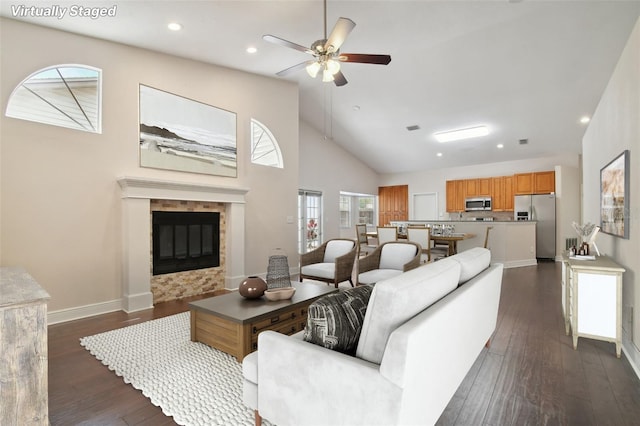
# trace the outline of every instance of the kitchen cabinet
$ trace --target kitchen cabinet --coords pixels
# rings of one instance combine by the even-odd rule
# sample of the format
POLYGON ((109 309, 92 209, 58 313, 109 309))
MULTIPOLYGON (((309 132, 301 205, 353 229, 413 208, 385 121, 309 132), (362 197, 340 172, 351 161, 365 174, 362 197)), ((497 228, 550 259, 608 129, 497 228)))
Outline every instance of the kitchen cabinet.
POLYGON ((491 178, 491 191, 490 195, 492 199, 492 211, 513 211, 514 200, 513 187, 513 176, 503 176, 501 177, 497 177, 491 178))
POLYGON ((408 185, 397 185, 393 186, 379 187, 378 193, 379 199, 379 224, 384 225, 396 220, 408 220, 408 185))
POLYGON ((451 181, 446 181, 446 208, 447 212, 461 212, 465 211, 466 185, 465 180, 455 180, 451 181))
POLYGON ((464 192, 465 198, 482 197, 487 197, 491 196, 491 178, 478 178, 474 179, 464 179, 464 192))
POLYGON ((504 199, 505 197, 504 211, 514 211, 514 180, 513 176, 505 176, 504 181, 504 199))
POLYGON ((533 186, 534 194, 546 194, 555 192, 555 171, 547 171, 545 172, 538 172, 533 174, 533 186))
POLYGON ((476 197, 478 193, 478 179, 466 179, 465 181, 464 179, 465 194, 465 198, 467 198, 476 197))
POLYGON ((533 194, 533 173, 520 173, 514 175, 515 195, 528 195, 533 194))
POLYGON ((616 347, 616 355, 619 359, 621 355, 621 316, 622 276, 625 270, 610 258, 606 256, 599 256, 592 260, 581 260, 565 257, 563 259, 562 290, 562 309, 565 320, 565 331, 572 334, 574 351, 577 347, 579 337, 595 339, 615 343, 616 347))
POLYGON ((515 195, 547 194, 555 192, 555 171, 543 171, 545 172, 523 173, 514 175, 515 195))
POLYGON ((481 178, 477 179, 477 196, 484 197, 482 196, 487 196, 487 197, 491 196, 491 184, 492 178, 481 178))

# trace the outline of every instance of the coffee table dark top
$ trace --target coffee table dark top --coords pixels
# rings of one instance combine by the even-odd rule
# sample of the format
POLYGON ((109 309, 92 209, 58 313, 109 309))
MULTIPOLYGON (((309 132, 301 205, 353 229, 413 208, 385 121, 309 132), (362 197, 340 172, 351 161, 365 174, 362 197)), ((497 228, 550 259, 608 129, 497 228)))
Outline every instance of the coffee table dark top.
POLYGON ((314 300, 328 294, 338 291, 335 287, 324 284, 307 282, 297 283, 291 283, 297 289, 292 298, 288 300, 270 301, 263 297, 256 299, 247 299, 243 297, 236 291, 223 295, 205 299, 189 303, 190 309, 212 314, 230 321, 244 324, 269 317, 281 310, 288 309, 297 305, 302 305, 310 300, 314 300))

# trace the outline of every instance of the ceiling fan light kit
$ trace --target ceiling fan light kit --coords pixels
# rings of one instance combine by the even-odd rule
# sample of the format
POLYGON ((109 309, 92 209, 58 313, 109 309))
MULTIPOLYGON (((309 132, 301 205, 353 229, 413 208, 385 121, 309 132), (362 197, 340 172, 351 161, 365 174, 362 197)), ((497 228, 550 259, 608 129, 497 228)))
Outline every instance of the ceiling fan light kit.
POLYGON ((385 65, 389 64, 391 60, 390 55, 340 53, 340 49, 346 38, 356 25, 351 19, 340 17, 327 38, 326 13, 326 0, 324 0, 324 39, 316 40, 309 48, 269 34, 262 36, 265 41, 291 48, 312 55, 314 59, 303 62, 276 73, 279 76, 284 76, 298 70, 305 68, 308 74, 314 79, 322 69, 322 82, 333 82, 337 86, 342 86, 348 83, 341 71, 341 62, 350 62, 385 65))

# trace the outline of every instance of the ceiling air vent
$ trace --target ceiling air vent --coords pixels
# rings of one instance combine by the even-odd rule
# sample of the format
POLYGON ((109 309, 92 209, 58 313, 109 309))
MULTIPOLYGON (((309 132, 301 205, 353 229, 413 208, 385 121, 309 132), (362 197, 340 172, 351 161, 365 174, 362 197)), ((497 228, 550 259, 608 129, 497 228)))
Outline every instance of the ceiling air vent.
POLYGON ((527 145, 528 143, 528 139, 520 139, 519 141, 519 145, 527 145))
POLYGON ((406 127, 408 131, 414 131, 420 129, 420 126, 418 125, 411 125, 406 127))

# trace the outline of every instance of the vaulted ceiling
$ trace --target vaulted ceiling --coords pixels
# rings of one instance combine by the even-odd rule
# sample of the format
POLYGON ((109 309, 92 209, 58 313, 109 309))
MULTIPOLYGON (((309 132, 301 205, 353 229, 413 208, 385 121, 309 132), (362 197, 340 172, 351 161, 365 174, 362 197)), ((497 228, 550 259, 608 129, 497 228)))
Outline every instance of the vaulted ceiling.
MULTIPOLYGON (((328 32, 339 17, 348 17, 357 24, 341 48, 342 52, 391 54, 392 60, 388 66, 345 63, 341 68, 349 83, 341 88, 308 76, 304 69, 286 78, 300 85, 300 118, 351 152, 381 174, 548 156, 560 153, 581 153, 581 140, 587 126, 578 120, 593 113, 640 12, 640 1, 548 1, 526 0, 469 1, 357 1, 329 0, 327 8, 328 32), (433 132, 486 124, 491 134, 474 140, 442 144, 435 140, 433 132), (419 126, 418 130, 408 131, 407 126, 419 126)), ((268 33, 307 47, 323 36, 323 3, 319 0, 242 1, 87 1, 83 7, 117 7, 116 16, 95 19, 68 16, 61 19, 14 15, 17 6, 78 5, 77 1, 29 2, 2 0, 0 12, 3 16, 277 78, 274 73, 308 59, 305 53, 265 42, 261 37, 268 33), (182 30, 174 33, 167 29, 168 22, 180 22, 182 30), (255 54, 245 52, 251 46, 258 48, 255 54)))

